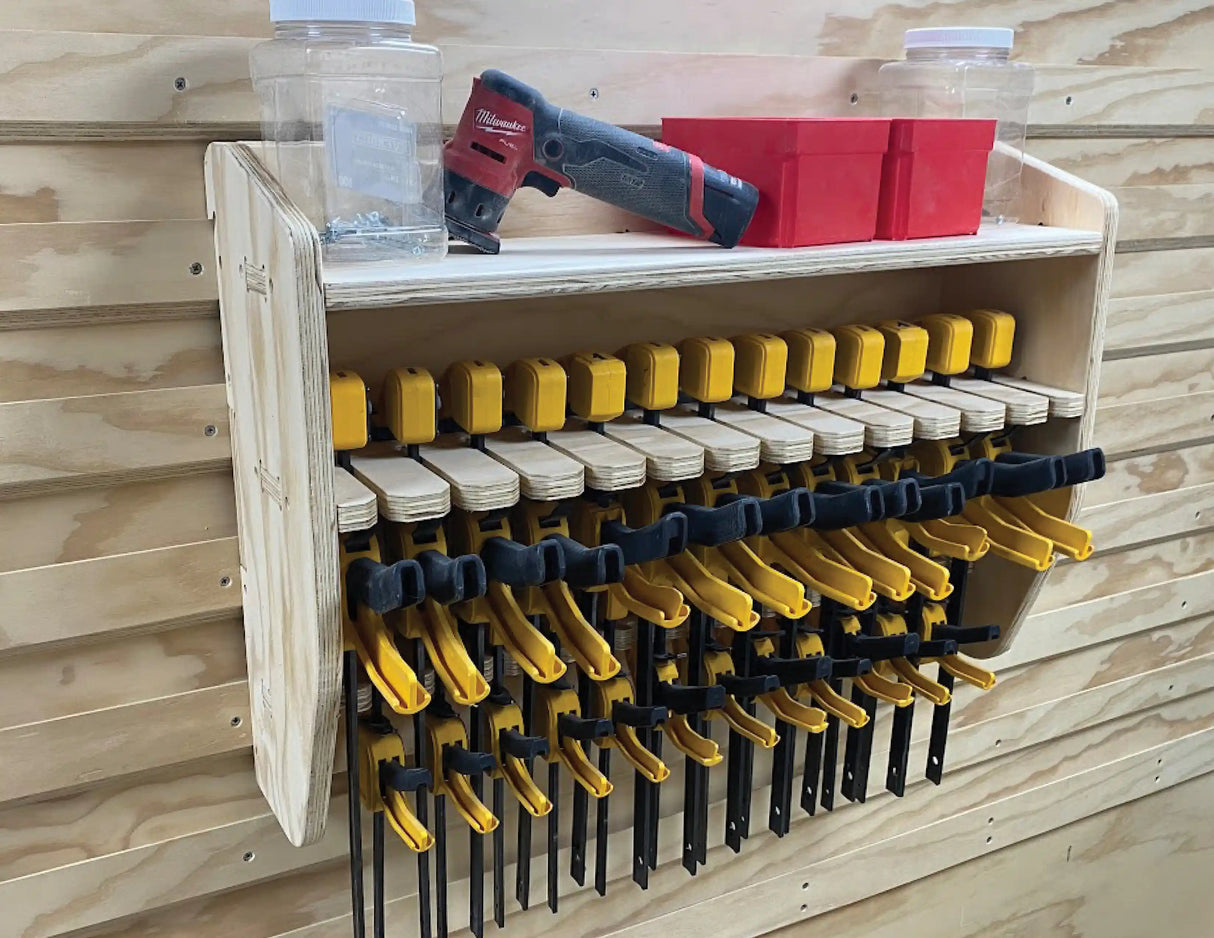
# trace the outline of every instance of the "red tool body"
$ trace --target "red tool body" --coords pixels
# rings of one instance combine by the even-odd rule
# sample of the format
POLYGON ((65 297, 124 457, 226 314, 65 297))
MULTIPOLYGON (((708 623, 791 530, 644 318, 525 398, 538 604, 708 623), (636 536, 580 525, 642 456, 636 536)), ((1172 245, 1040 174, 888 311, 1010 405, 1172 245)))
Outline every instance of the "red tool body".
POLYGON ((753 216, 759 195, 754 186, 703 163, 698 157, 615 126, 549 104, 538 91, 497 70, 487 70, 475 82, 455 135, 445 148, 446 217, 450 233, 488 253, 497 253, 501 244, 495 232, 510 199, 520 186, 534 187, 553 197, 562 188, 571 188, 681 232, 731 247, 737 244, 753 216))

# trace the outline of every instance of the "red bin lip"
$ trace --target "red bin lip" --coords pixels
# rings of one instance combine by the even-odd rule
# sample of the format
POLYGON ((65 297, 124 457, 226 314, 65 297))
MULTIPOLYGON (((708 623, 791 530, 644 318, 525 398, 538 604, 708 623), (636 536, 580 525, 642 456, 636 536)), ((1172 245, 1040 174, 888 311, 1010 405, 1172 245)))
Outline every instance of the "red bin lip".
POLYGON ((995 139, 996 121, 992 119, 951 118, 947 119, 905 118, 895 118, 890 121, 889 151, 912 152, 923 150, 975 150, 988 151, 992 149, 995 139))
POLYGON ((890 119, 861 117, 663 117, 662 122, 662 140, 669 144, 692 152, 709 135, 717 141, 725 134, 734 145, 741 145, 758 154, 790 157, 820 155, 883 153, 889 147, 890 119))

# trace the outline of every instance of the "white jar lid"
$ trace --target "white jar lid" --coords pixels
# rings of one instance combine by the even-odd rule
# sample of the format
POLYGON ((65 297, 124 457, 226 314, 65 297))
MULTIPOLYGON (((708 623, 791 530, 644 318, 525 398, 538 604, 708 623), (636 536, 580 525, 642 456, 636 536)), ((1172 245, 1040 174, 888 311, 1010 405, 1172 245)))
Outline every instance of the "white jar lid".
POLYGON ((416 25, 414 0, 270 0, 270 21, 275 22, 347 22, 416 25))
POLYGON ((1014 30, 1009 28, 987 27, 944 27, 940 28, 918 28, 906 30, 904 37, 904 49, 945 48, 991 48, 1005 50, 1011 50, 1013 46, 1014 30))

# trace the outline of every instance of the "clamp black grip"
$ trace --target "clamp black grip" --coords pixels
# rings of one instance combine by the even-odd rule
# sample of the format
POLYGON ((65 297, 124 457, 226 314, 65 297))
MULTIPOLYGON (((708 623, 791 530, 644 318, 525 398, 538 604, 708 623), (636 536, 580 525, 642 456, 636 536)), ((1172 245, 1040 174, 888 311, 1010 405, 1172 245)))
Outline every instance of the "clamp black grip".
POLYGON ((883 503, 879 492, 874 489, 845 483, 827 482, 811 493, 814 519, 811 523, 812 527, 824 530, 837 530, 877 520, 882 517, 883 503))
POLYGON ((613 728, 611 720, 607 718, 586 717, 566 713, 559 716, 557 722, 557 730, 559 735, 581 741, 587 741, 604 738, 612 734, 613 728))
POLYGON ((670 510, 686 516, 688 524, 688 541, 693 544, 712 547, 734 542, 760 533, 763 528, 763 518, 758 500, 750 496, 740 496, 714 507, 687 504, 672 506, 670 510))
POLYGON ((352 603, 365 606, 376 613, 381 614, 410 605, 415 605, 425 597, 422 569, 415 561, 405 560, 389 566, 367 557, 359 557, 352 561, 347 569, 346 578, 347 599, 352 603))
POLYGON ((922 503, 922 498, 917 480, 910 478, 902 478, 895 481, 866 480, 863 485, 876 489, 880 493, 883 507, 882 518, 899 518, 919 510, 922 503))
POLYGON ((997 639, 1000 634, 1000 627, 995 625, 964 627, 945 625, 933 628, 932 633, 934 638, 951 640, 961 645, 987 642, 997 639))
POLYGON ((670 712, 684 715, 719 709, 725 706, 727 692, 724 686, 719 684, 709 685, 685 685, 666 682, 657 682, 655 689, 655 696, 659 703, 667 708, 670 712))
POLYGON ((615 701, 612 707, 611 719, 615 723, 638 728, 643 728, 656 726, 662 723, 667 719, 668 711, 665 706, 642 706, 631 702, 615 701))
POLYGON ((834 658, 822 656, 824 660, 830 661, 830 672, 829 677, 837 678, 862 676, 871 672, 873 668, 873 662, 870 658, 862 657, 834 658))
POLYGON ((450 557, 434 549, 417 554, 416 560, 422 571, 427 595, 439 603, 446 605, 483 596, 487 589, 487 577, 485 568, 480 557, 473 555, 450 557))
POLYGON ((920 483, 921 503, 919 509, 902 516, 902 520, 917 522, 947 518, 960 514, 964 508, 966 497, 965 487, 960 483, 951 481, 937 484, 933 481, 920 483))
POLYGON ((579 588, 622 582, 625 563, 623 550, 617 544, 605 544, 594 547, 587 547, 563 535, 553 534, 547 536, 542 540, 556 543, 562 552, 565 571, 564 579, 570 586, 579 588))
POLYGON ((549 742, 544 736, 531 736, 525 735, 514 729, 502 729, 499 735, 499 747, 504 754, 520 759, 529 759, 546 757, 549 751, 549 742))
POLYGON ((1102 448, 1091 448, 1063 457, 1063 462, 1065 482, 1068 486, 1096 480, 1104 477, 1106 470, 1106 461, 1102 448))
POLYGON ((1013 497, 1035 494, 1063 487, 1066 483, 1066 469, 1062 457, 1053 455, 1043 456, 1020 453, 1000 453, 992 465, 992 483, 989 494, 1004 497, 1013 497))
POLYGON ((930 640, 921 640, 917 653, 919 657, 940 657, 957 653, 958 645, 955 640, 934 639, 930 640))
POLYGON ((433 780, 430 770, 423 767, 407 767, 394 760, 386 760, 379 763, 379 779, 381 790, 388 789, 403 793, 432 788, 433 780))
POLYGON ((914 632, 886 636, 868 635, 846 635, 847 646, 861 656, 874 660, 884 660, 917 655, 920 643, 920 636, 914 632))
POLYGON ((947 473, 933 477, 914 472, 907 473, 907 477, 916 479, 924 487, 931 485, 956 483, 962 485, 966 499, 975 498, 989 493, 993 483, 994 465, 991 460, 984 457, 964 461, 947 473))
MULTIPOLYGON (((760 511, 762 533, 767 534, 778 533, 813 524, 815 519, 815 503, 812 492, 800 486, 767 498, 756 498, 760 511)), ((718 504, 727 504, 749 496, 729 494, 721 497, 718 504)))
POLYGON ((564 552, 555 541, 544 539, 533 545, 523 545, 503 537, 490 537, 483 543, 481 554, 487 575, 492 580, 517 588, 536 586, 565 578, 564 552))
POLYGON ((735 674, 723 674, 718 679, 719 686, 723 687, 729 695, 738 698, 751 698, 774 691, 779 687, 781 683, 778 677, 773 674, 760 673, 746 676, 735 674))
POLYGON ((496 761, 491 753, 473 751, 457 745, 449 745, 443 748, 443 766, 445 771, 467 776, 482 774, 492 771, 496 765, 496 761))
POLYGON ((781 686, 787 687, 832 677, 832 660, 824 656, 816 656, 804 658, 785 658, 770 656, 757 656, 752 663, 752 668, 763 674, 775 677, 781 686))
POLYGON ((602 542, 616 544, 622 550, 625 564, 630 565, 648 562, 676 555, 686 550, 688 542, 688 523, 686 515, 679 512, 669 512, 652 524, 635 529, 617 521, 605 521, 599 529, 602 542))

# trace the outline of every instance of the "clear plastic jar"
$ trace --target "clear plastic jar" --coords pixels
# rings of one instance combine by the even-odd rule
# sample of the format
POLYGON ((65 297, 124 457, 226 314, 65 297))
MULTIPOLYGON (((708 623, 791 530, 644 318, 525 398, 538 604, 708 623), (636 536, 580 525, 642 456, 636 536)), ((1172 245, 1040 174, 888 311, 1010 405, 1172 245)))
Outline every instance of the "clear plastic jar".
POLYGON ((267 163, 288 194, 320 231, 326 261, 433 260, 444 256, 447 249, 443 194, 441 100, 442 59, 438 48, 413 42, 410 34, 415 17, 413 0, 270 0, 276 38, 255 47, 251 54, 252 79, 260 97, 267 163))
POLYGON ((1033 90, 1034 70, 1029 64, 1009 61, 1014 34, 1012 29, 959 27, 914 29, 905 32, 905 61, 888 63, 879 70, 879 84, 883 113, 891 117, 956 118, 997 119, 996 149, 988 163, 983 214, 994 222, 1014 221, 1014 205, 1018 196, 1028 110, 1033 90))

